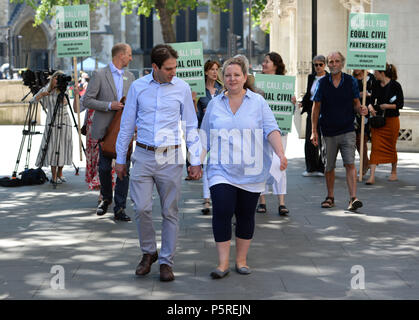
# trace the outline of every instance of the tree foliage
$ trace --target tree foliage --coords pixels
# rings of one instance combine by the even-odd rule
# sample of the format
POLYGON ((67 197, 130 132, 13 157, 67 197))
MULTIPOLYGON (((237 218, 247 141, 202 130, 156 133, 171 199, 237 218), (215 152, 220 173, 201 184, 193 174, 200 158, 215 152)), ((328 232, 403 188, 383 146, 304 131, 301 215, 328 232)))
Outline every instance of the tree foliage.
MULTIPOLYGON (((175 42, 175 35, 173 27, 174 18, 178 15, 180 11, 190 8, 192 9, 201 4, 205 4, 205 2, 200 2, 196 0, 110 0, 115 3, 120 1, 122 8, 122 14, 129 15, 135 12, 139 15, 149 16, 154 8, 160 20, 163 38, 166 43, 175 42)), ((44 20, 55 15, 55 6, 64 6, 86 4, 90 5, 90 10, 93 11, 102 6, 108 6, 109 0, 12 0, 14 2, 25 3, 34 9, 36 13, 34 26, 40 25, 44 20)), ((259 24, 261 13, 265 7, 267 0, 252 0, 252 17, 255 24, 259 24)), ((210 7, 213 12, 228 11, 231 0, 210 0, 210 7)), ((249 3, 249 0, 244 0, 244 3, 249 3)))

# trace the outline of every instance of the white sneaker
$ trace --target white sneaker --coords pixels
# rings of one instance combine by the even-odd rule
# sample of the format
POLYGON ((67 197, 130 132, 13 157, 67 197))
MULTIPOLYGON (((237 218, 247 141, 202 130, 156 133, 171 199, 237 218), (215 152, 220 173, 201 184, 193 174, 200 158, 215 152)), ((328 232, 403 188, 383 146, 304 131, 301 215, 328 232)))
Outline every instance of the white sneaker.
POLYGON ((320 172, 316 172, 316 174, 315 172, 316 176, 320 177, 324 177, 324 173, 320 172))
POLYGON ((304 171, 302 174, 302 176, 307 177, 311 177, 315 175, 315 173, 314 172, 310 172, 304 171))

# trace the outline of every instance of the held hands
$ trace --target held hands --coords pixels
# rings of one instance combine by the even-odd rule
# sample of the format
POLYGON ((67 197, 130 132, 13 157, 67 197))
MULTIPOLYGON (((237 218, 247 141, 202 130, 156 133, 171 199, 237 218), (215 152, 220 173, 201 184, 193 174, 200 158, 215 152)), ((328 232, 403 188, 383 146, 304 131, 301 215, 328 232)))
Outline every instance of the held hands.
POLYGON ((126 175, 127 177, 127 173, 126 164, 121 164, 115 163, 115 171, 117 175, 117 177, 121 180, 123 180, 126 175))
POLYGON ((201 165, 196 165, 198 166, 192 166, 188 167, 188 173, 190 177, 194 180, 199 180, 202 176, 202 170, 201 165))
POLYGON ((124 104, 120 102, 116 101, 113 101, 111 104, 111 109, 114 110, 119 110, 124 108, 124 104))

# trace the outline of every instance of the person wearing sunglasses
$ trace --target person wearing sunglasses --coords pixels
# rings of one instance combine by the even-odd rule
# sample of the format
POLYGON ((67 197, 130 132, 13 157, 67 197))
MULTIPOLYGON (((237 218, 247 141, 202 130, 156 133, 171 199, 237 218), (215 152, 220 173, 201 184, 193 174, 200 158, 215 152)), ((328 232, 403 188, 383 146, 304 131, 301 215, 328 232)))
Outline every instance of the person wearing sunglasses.
MULTIPOLYGON (((326 64, 326 58, 322 55, 316 55, 313 59, 314 72, 308 76, 307 89, 302 101, 299 105, 301 109, 301 114, 307 113, 305 141, 305 147, 304 145, 306 169, 302 174, 305 177, 324 177, 324 164, 321 155, 321 143, 319 140, 319 146, 315 146, 310 142, 310 137, 312 129, 311 124, 311 117, 313 104, 312 100, 319 80, 329 73, 325 70, 326 64)), ((320 129, 318 126, 317 131, 320 137, 320 129)))

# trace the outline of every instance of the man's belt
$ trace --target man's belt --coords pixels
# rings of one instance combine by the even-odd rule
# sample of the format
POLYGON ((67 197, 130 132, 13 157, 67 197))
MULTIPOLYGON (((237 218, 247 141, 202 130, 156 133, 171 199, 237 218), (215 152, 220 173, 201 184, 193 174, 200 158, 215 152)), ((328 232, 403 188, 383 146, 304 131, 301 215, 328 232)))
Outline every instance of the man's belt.
POLYGON ((155 151, 164 152, 171 149, 176 149, 180 147, 182 145, 176 145, 161 147, 156 147, 150 146, 137 142, 136 141, 136 145, 144 149, 151 151, 155 151))

